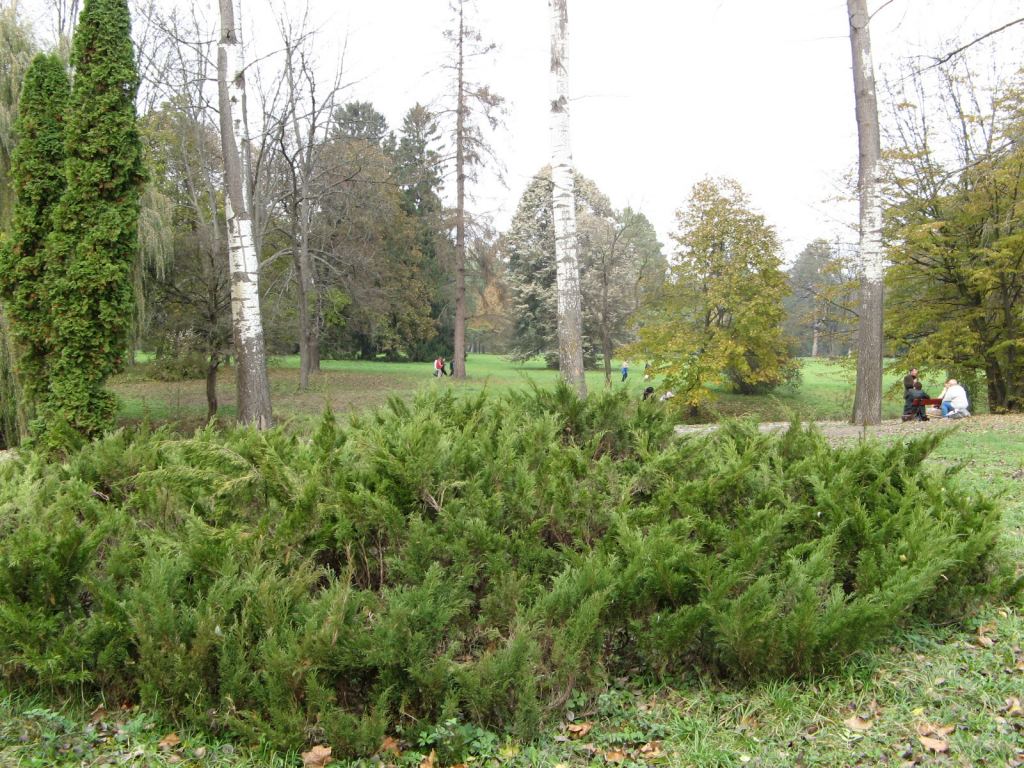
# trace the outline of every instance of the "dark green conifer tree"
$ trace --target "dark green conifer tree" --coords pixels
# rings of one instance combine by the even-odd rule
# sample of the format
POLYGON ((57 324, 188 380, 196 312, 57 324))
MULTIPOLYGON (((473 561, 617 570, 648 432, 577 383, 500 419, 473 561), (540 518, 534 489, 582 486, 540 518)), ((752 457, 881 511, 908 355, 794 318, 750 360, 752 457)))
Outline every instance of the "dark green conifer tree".
POLYGON ((72 59, 74 77, 66 125, 66 189, 53 215, 53 231, 47 244, 49 301, 54 331, 54 354, 44 420, 47 429, 65 423, 83 436, 92 437, 112 425, 115 409, 114 396, 103 388, 106 379, 124 365, 133 309, 132 274, 136 253, 140 190, 144 178, 134 101, 139 82, 133 52, 130 15, 126 0, 86 0, 74 37, 72 59))
POLYGON ((44 245, 51 228, 51 215, 65 189, 64 158, 64 116, 69 94, 69 83, 63 62, 56 55, 38 54, 26 74, 20 98, 16 130, 18 141, 12 154, 11 176, 16 197, 9 235, 0 250, 0 291, 17 352, 17 368, 24 395, 32 403, 46 397, 49 359, 53 351, 51 313, 45 290, 47 263, 44 245))

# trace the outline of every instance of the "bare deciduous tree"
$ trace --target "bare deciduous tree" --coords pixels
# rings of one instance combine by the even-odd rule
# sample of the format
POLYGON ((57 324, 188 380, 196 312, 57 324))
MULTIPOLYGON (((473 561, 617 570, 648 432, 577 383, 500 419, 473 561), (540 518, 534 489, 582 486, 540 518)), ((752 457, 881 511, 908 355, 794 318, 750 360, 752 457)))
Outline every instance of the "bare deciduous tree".
POLYGON ((326 143, 342 87, 340 65, 332 83, 318 85, 313 50, 315 38, 309 30, 308 9, 294 24, 290 15, 281 17, 279 23, 284 52, 283 84, 277 91, 283 99, 275 114, 268 114, 268 131, 274 135, 287 188, 281 195, 289 244, 296 275, 300 363, 300 389, 307 390, 311 373, 320 370, 319 338, 323 323, 323 305, 314 244, 314 212, 321 208, 327 190, 322 150, 326 143))

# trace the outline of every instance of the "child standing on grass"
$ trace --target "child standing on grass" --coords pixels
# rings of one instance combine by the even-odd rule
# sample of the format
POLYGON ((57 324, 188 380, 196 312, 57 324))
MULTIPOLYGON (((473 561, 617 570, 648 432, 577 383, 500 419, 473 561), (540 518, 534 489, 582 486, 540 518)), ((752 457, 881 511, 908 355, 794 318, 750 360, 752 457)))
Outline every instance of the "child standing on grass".
POLYGON ((621 381, 625 382, 628 376, 629 365, 629 361, 623 361, 621 368, 621 377, 622 375, 621 381))

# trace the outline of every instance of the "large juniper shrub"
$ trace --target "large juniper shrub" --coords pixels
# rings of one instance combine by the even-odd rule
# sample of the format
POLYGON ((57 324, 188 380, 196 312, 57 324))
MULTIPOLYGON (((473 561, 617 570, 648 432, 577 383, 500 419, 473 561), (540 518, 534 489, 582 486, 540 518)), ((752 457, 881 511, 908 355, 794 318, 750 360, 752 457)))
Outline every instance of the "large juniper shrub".
POLYGON ((27 453, 0 466, 0 671, 7 684, 56 691, 85 687, 143 702, 195 726, 289 746, 326 739, 340 752, 373 752, 386 732, 461 719, 530 736, 549 710, 621 668, 667 674, 693 665, 733 679, 814 674, 887 637, 907 621, 960 618, 980 601, 1015 589, 1000 544, 998 507, 964 488, 954 472, 928 468, 924 461, 942 435, 890 446, 869 442, 832 449, 816 431, 796 425, 782 436, 760 434, 753 424, 729 423, 714 434, 676 439, 659 403, 636 403, 620 392, 580 401, 565 387, 503 396, 428 393, 410 405, 399 401, 340 427, 328 413, 310 440, 275 431, 205 429, 185 440, 163 432, 115 433, 86 446, 60 466, 27 453))

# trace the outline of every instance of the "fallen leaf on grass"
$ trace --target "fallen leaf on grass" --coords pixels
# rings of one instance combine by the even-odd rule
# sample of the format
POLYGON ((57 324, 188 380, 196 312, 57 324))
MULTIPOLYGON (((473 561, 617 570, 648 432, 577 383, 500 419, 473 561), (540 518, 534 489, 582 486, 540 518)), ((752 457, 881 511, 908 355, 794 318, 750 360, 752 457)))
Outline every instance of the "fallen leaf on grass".
POLYGON ((167 750, 175 748, 181 744, 181 740, 176 733, 172 732, 164 736, 158 743, 158 747, 162 750, 167 750))
POLYGON ((321 745, 315 745, 307 752, 300 753, 303 763, 303 768, 322 768, 327 765, 332 761, 331 753, 333 749, 329 746, 321 745))
POLYGON ((760 724, 754 715, 745 714, 740 719, 738 727, 738 730, 756 730, 760 724))
POLYGON ((419 768, 434 768, 436 759, 436 751, 432 749, 430 753, 419 763, 419 768))
POLYGON ((1015 697, 1005 699, 1005 706, 1003 710, 1007 716, 1014 716, 1019 717, 1024 716, 1024 709, 1019 698, 1015 697))
POLYGON ((949 746, 947 741, 943 739, 934 738, 926 736, 919 736, 919 740, 926 750, 938 753, 943 753, 948 752, 949 746))
POLYGON ((927 722, 917 724, 916 729, 919 735, 924 736, 933 736, 943 738, 952 733, 955 729, 956 725, 940 725, 927 722))
POLYGON ((387 736, 382 741, 377 751, 377 754, 386 753, 392 753, 396 755, 401 755, 401 751, 398 740, 391 736, 387 736))
POLYGON ((994 624, 984 624, 978 627, 976 642, 980 647, 986 648, 990 648, 997 642, 989 636, 990 633, 995 631, 996 627, 994 624))
POLYGON ((940 725, 927 722, 923 722, 916 726, 920 741, 926 750, 936 753, 946 753, 949 749, 949 745, 946 737, 955 730, 955 725, 940 725))
POLYGON ((614 763, 625 762, 627 755, 620 749, 616 748, 606 751, 604 754, 606 761, 614 763))
POLYGON ((101 704, 94 709, 90 715, 90 723, 94 725, 98 724, 106 718, 107 714, 105 707, 101 704))
POLYGON ((567 727, 567 730, 571 737, 575 739, 580 739, 586 736, 593 729, 593 723, 589 722, 583 722, 585 723, 572 724, 567 727))
POLYGON ((640 746, 639 751, 641 757, 647 760, 652 760, 664 756, 664 751, 662 750, 660 741, 652 741, 640 746))
POLYGON ((873 727, 873 722, 874 721, 862 718, 858 715, 854 715, 842 722, 848 729, 859 732, 865 732, 869 730, 873 727))

